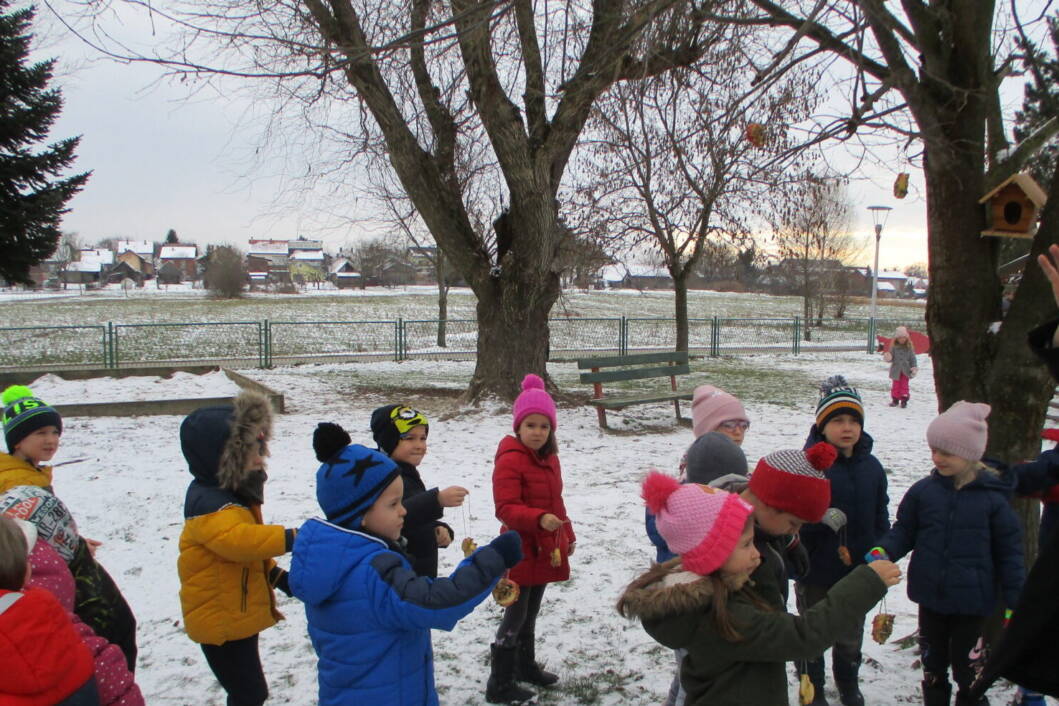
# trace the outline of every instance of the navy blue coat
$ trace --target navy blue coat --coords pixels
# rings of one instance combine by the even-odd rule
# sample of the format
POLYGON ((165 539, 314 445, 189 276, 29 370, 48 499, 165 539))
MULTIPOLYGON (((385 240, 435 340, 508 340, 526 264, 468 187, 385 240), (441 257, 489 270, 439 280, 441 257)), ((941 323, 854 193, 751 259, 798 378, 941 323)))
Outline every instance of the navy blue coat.
MULTIPOLYGON (((1013 466, 1017 484, 1016 492, 1021 495, 1047 494, 1049 490, 1059 482, 1059 447, 1041 453, 1035 460, 1013 466)), ((1045 502, 1041 517, 1039 533, 1039 548, 1043 548, 1043 544, 1050 535, 1052 530, 1059 522, 1059 502, 1045 502)))
POLYGON ((346 529, 319 519, 309 519, 296 535, 289 578, 292 594, 304 602, 310 638, 319 658, 319 703, 323 706, 354 706, 362 703, 377 706, 437 706, 438 700, 434 680, 430 629, 450 630, 488 595, 506 568, 498 551, 484 546, 462 562, 450 578, 438 579, 417 576, 406 557, 381 539, 365 532, 346 529))
POLYGON ((912 486, 901 501, 893 528, 879 543, 894 562, 912 551, 908 574, 908 596, 914 602, 936 613, 987 616, 995 610, 998 598, 996 588, 999 583, 1005 606, 1015 607, 1025 578, 1021 530, 1009 500, 1014 488, 1014 480, 1008 468, 1001 468, 998 474, 980 470, 977 478, 957 491, 951 477, 943 476, 936 470, 912 486))
MULTIPOLYGON (((807 575, 799 582, 820 586, 830 587, 848 574, 858 565, 864 563, 863 557, 890 528, 886 474, 880 462, 871 453, 874 439, 864 431, 848 459, 840 453, 831 468, 824 472, 830 482, 831 506, 842 510, 848 519, 843 533, 837 533, 825 525, 818 523, 803 525, 800 534, 802 544, 809 553, 810 567, 807 575), (839 559, 838 548, 843 537, 853 563, 848 567, 839 559)), ((814 424, 804 448, 826 440, 814 424)))

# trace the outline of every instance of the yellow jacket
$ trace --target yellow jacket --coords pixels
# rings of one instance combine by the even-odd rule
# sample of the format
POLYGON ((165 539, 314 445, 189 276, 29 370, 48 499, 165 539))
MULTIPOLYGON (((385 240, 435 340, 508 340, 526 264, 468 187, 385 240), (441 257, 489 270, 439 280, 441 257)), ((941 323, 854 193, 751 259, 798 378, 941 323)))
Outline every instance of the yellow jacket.
POLYGON ((273 625, 283 617, 276 608, 273 590, 267 576, 274 563, 271 558, 288 552, 285 528, 279 525, 263 525, 259 507, 229 504, 212 513, 187 518, 179 542, 178 572, 181 583, 180 598, 187 635, 196 642, 216 645, 229 641, 249 637, 273 625))
POLYGON ((52 484, 52 466, 37 467, 25 460, 7 453, 0 453, 0 493, 4 493, 14 487, 30 485, 39 487, 50 488, 52 484))

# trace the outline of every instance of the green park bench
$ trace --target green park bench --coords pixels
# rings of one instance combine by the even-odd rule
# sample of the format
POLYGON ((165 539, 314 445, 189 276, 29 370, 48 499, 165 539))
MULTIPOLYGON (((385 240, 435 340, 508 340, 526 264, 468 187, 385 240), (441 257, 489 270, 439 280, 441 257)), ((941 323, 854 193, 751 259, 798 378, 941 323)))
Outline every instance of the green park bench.
POLYGON ((692 400, 692 391, 678 391, 676 377, 690 373, 688 352, 684 351, 670 351, 597 358, 581 359, 577 361, 578 369, 591 371, 580 373, 580 382, 594 385, 593 397, 588 403, 596 407, 600 428, 607 428, 606 411, 622 409, 634 405, 672 401, 678 422, 681 421, 680 400, 692 400), (670 381, 669 388, 653 393, 629 395, 604 395, 603 383, 668 377, 670 381))

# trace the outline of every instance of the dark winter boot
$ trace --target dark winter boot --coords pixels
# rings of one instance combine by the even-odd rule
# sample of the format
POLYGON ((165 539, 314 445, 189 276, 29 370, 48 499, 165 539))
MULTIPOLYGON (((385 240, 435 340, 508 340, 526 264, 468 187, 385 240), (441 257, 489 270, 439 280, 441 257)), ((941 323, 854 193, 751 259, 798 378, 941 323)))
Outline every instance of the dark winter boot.
POLYGON ((526 641, 518 643, 517 656, 515 664, 515 680, 526 682, 536 685, 547 687, 554 685, 560 679, 556 674, 543 670, 535 659, 535 647, 532 635, 526 641))
POLYGON ((516 646, 504 647, 495 644, 490 646, 491 654, 491 669, 486 688, 486 701, 492 704, 524 704, 531 703, 535 697, 535 693, 517 685, 514 678, 516 654, 516 646))
POLYGON ((955 706, 989 706, 989 702, 986 696, 982 696, 976 699, 968 698, 961 688, 957 693, 955 701, 955 706))
POLYGON ((822 655, 820 658, 806 662, 805 669, 814 688, 814 699, 809 706, 831 706, 825 695, 825 665, 822 655))
POLYGON ((951 694, 951 685, 946 678, 937 678, 929 675, 921 684, 922 688, 924 706, 949 706, 951 694))
POLYGON ((862 660, 861 651, 855 647, 844 644, 837 644, 832 648, 833 670, 833 675, 843 706, 864 706, 865 702, 859 687, 859 670, 862 660))
POLYGON ((858 681, 842 681, 836 680, 836 686, 839 692, 841 703, 845 706, 864 706, 865 702, 864 698, 860 690, 858 681))
POLYGON ((896 407, 899 405, 900 401, 898 398, 894 397, 891 402, 889 406, 892 407, 896 407))
POLYGON ((902 408, 906 408, 908 403, 908 398, 902 398, 900 402, 900 407, 902 408))

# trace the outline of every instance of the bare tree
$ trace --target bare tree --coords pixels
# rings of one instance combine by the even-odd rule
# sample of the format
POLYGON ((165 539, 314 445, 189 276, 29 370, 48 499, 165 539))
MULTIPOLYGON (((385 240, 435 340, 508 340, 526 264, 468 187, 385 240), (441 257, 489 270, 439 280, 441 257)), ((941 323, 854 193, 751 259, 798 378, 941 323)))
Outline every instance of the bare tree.
POLYGON ((382 153, 431 234, 477 296, 478 354, 468 397, 490 392, 512 399, 525 372, 545 373, 549 313, 560 292, 556 256, 567 231, 559 227, 558 192, 566 167, 595 100, 615 82, 640 79, 698 61, 705 48, 699 37, 706 3, 695 0, 593 0, 590 7, 519 0, 454 0, 447 4, 418 0, 400 3, 377 0, 304 0, 284 3, 226 2, 219 0, 176 0, 166 11, 137 0, 120 0, 89 4, 99 22, 117 5, 149 11, 154 26, 167 19, 186 29, 178 45, 150 59, 188 73, 223 72, 230 76, 279 78, 277 93, 289 104, 317 118, 332 110, 331 134, 346 141, 345 167, 382 153), (461 145, 467 136, 484 135, 507 211, 497 217, 492 244, 476 230, 466 204, 457 167, 461 145))
POLYGON ((78 259, 81 246, 80 236, 74 232, 63 232, 53 258, 56 262, 56 277, 62 284, 64 291, 67 287, 67 273, 71 264, 78 259))
POLYGON ((804 338, 810 341, 812 324, 822 325, 825 298, 830 293, 841 293, 845 276, 844 261, 857 252, 856 240, 850 235, 851 207, 844 183, 838 180, 807 177, 786 192, 771 214, 773 241, 782 260, 776 271, 778 275, 789 282, 793 290, 803 300, 804 338))
POLYGON ((804 121, 816 105, 814 77, 803 71, 792 72, 779 81, 752 87, 753 67, 748 58, 753 49, 751 32, 712 24, 707 42, 711 48, 700 66, 675 70, 662 76, 615 86, 595 108, 590 148, 588 200, 586 211, 598 219, 610 236, 630 249, 647 242, 660 253, 660 263, 671 275, 675 292, 676 349, 687 350, 689 336, 687 282, 712 242, 744 240, 755 205, 769 190, 782 189, 800 156, 788 132, 790 125, 804 121), (761 133, 748 140, 748 131, 761 133))

